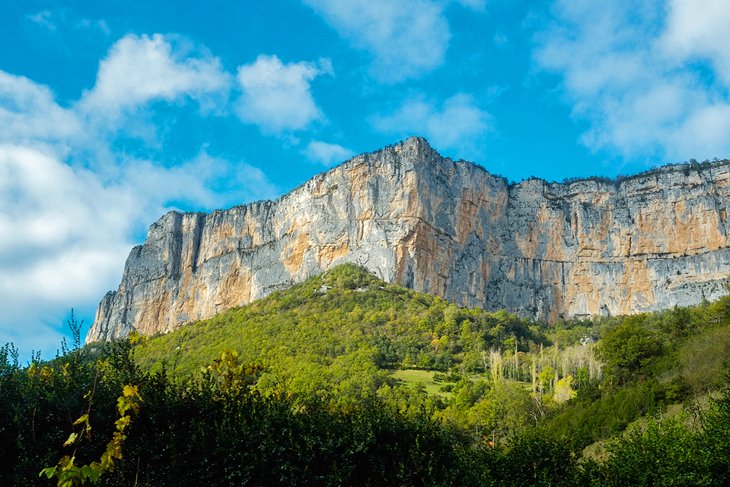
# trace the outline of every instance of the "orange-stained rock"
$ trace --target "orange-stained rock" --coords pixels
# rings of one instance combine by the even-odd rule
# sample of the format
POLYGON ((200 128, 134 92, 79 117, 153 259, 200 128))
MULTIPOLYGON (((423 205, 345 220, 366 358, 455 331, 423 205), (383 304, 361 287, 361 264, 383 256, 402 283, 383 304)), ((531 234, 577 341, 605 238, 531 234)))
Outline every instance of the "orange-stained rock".
POLYGON ((509 310, 525 316, 552 321, 577 316, 626 314, 690 304, 720 296, 730 267, 727 213, 730 200, 730 162, 667 166, 617 181, 590 179, 561 184, 532 179, 514 185, 474 164, 442 158, 422 139, 413 138, 373 153, 360 155, 314 178, 276 201, 259 202, 207 214, 170 212, 151 226, 144 245, 132 248, 119 289, 104 296, 86 341, 124 336, 134 329, 146 334, 167 332, 187 322, 211 316, 227 308, 242 305, 343 262, 359 263, 385 280, 442 296, 457 304, 509 310))

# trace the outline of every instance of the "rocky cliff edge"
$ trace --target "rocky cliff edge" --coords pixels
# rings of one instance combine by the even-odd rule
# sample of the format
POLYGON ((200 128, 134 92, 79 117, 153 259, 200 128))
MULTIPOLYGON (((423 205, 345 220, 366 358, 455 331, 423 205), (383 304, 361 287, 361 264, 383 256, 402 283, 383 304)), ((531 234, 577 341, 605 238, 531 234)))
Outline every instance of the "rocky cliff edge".
POLYGON ((360 155, 314 178, 276 201, 259 202, 207 214, 170 212, 150 227, 145 243, 131 249, 118 290, 109 292, 102 300, 86 342, 125 336, 133 329, 143 334, 165 333, 187 323, 254 300, 344 262, 360 264, 384 280, 441 296, 458 304, 492 309, 505 308, 524 316, 551 321, 595 315, 627 314, 693 304, 722 295, 730 267, 727 213, 730 200, 730 164, 726 162, 667 166, 620 180, 589 179, 559 184, 532 178, 515 186, 471 163, 443 158, 423 139, 415 137, 376 152, 360 155))

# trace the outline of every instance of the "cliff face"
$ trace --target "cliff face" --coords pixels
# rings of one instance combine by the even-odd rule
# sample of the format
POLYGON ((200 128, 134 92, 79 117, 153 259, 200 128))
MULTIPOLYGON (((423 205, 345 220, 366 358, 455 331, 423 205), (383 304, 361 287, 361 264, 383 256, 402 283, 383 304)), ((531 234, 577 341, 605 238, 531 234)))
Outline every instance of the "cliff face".
POLYGON ((493 309, 504 308, 529 317, 550 320, 591 315, 626 314, 692 304, 724 293, 722 282, 730 273, 730 245, 727 216, 730 199, 730 164, 668 166, 615 183, 587 179, 563 185, 532 179, 514 186, 474 165, 442 158, 423 139, 413 138, 375 153, 361 155, 313 179, 277 201, 255 203, 210 214, 170 212, 150 227, 146 242, 130 251, 120 287, 103 297, 87 342, 124 336, 134 329, 144 334, 169 331, 189 321, 200 319, 251 301, 343 262, 357 262, 383 279, 442 296, 459 304, 493 309))

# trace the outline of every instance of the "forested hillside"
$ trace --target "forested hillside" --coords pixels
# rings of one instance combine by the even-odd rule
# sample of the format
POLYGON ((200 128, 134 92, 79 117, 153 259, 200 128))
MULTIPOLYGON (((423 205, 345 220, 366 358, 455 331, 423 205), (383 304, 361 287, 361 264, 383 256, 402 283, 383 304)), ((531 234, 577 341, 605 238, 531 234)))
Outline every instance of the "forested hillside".
POLYGON ((98 478, 101 485, 189 485, 198 481, 218 485, 724 485, 728 482, 730 419, 728 359, 730 355, 730 297, 691 308, 678 308, 650 314, 547 325, 529 322, 508 313, 459 308, 439 298, 383 283, 361 268, 345 265, 251 304, 159 337, 132 336, 124 341, 96 344, 66 352, 55 359, 21 366, 9 345, 0 357, 0 477, 2 485, 61 484, 62 479, 98 478))

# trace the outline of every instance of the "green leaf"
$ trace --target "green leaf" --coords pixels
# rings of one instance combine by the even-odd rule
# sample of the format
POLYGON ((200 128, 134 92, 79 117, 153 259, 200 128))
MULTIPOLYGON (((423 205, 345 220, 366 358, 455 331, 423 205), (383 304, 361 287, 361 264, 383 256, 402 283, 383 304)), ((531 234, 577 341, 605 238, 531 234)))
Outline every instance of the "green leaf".
POLYGON ((52 467, 43 468, 39 474, 39 478, 40 477, 44 475, 49 479, 55 476, 57 468, 56 466, 52 467))
POLYGON ((81 416, 75 421, 74 420, 73 426, 76 426, 82 424, 88 424, 89 422, 89 415, 87 414, 85 414, 81 416))
POLYGON ((78 433, 74 432, 72 432, 69 436, 67 440, 64 442, 63 446, 66 447, 74 443, 75 443, 76 440, 78 436, 78 433))

